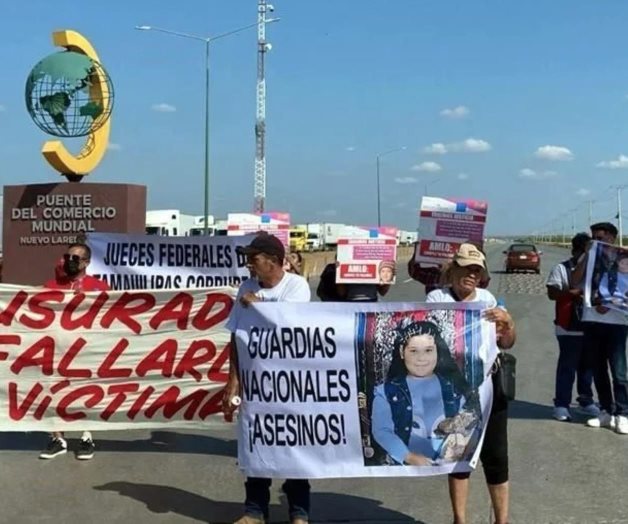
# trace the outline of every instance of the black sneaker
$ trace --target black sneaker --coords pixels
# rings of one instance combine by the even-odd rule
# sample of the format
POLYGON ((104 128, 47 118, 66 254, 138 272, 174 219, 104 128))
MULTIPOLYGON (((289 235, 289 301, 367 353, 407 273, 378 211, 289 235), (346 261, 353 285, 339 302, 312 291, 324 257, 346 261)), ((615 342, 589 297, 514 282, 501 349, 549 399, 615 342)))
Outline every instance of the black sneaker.
POLYGON ((40 459, 51 459, 59 455, 67 453, 67 444, 58 438, 53 437, 49 439, 46 449, 41 452, 39 456, 40 459))
POLYGON ((94 455, 95 445, 91 439, 81 439, 79 443, 78 449, 76 453, 76 458, 79 460, 88 460, 92 459, 94 455))

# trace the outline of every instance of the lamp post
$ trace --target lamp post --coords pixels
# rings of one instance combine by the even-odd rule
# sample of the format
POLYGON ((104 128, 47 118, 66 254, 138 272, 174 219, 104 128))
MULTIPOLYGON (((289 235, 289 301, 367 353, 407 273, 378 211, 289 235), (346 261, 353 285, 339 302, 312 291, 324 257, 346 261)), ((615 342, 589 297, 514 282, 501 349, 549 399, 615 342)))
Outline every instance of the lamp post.
MULTIPOLYGON (((203 221, 204 227, 203 231, 206 236, 208 233, 209 199, 209 136, 210 132, 209 119, 209 94, 210 62, 210 44, 216 40, 226 37, 257 26, 257 22, 223 33, 212 36, 205 37, 189 33, 181 32, 148 25, 140 25, 135 27, 136 30, 145 31, 154 31, 174 36, 203 42, 205 45, 205 148, 204 171, 204 217, 203 221)), ((279 18, 270 18, 265 23, 271 23, 279 20, 279 18)))
POLYGON ((380 187, 380 159, 385 156, 393 153, 401 151, 406 150, 406 146, 396 148, 392 149, 379 154, 377 154, 376 161, 377 183, 377 222, 379 228, 381 225, 381 210, 380 187))

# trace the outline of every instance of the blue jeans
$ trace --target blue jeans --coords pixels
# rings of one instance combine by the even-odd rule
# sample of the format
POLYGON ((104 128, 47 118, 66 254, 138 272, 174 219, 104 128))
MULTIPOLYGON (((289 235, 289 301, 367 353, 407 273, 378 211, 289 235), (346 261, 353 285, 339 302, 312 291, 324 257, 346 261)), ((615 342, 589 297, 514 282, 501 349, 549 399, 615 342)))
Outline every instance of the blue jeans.
MULTIPOLYGON (((246 497, 245 504, 245 514, 251 516, 268 520, 269 514, 270 488, 273 480, 267 478, 247 477, 245 484, 246 497)), ((288 479, 283 484, 282 489, 286 495, 289 508, 289 515, 290 519, 300 518, 308 520, 310 505, 310 485, 308 479, 288 479)))
POLYGON ((628 327, 623 325, 607 324, 592 322, 585 324, 584 335, 585 351, 593 365, 594 381, 598 394, 601 409, 616 415, 628 415, 628 385, 626 351, 626 337, 628 333, 628 327), (612 378, 612 390, 608 372, 609 365, 612 378))
POLYGON ((592 390, 593 372, 592 367, 588 365, 583 357, 584 336, 561 335, 557 337, 559 348, 559 355, 556 372, 554 407, 569 408, 572 398, 573 383, 576 378, 577 402, 583 407, 593 404, 593 394, 592 390))

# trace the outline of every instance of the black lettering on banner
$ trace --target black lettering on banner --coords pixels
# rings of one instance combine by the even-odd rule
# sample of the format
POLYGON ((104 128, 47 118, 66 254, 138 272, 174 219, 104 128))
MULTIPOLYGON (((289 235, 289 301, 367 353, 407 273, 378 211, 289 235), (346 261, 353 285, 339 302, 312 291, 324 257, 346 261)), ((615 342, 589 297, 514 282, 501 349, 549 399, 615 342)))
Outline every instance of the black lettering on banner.
POLYGON ((182 268, 225 269, 229 269, 233 267, 233 261, 232 246, 228 245, 211 243, 207 244, 200 244, 160 243, 158 248, 159 254, 159 265, 162 266, 182 268))
POLYGON ((249 448, 252 453, 255 446, 266 446, 271 447, 280 446, 301 447, 324 446, 330 445, 335 446, 347 443, 345 418, 343 414, 312 414, 256 413, 249 427, 249 448))
POLYGON ((108 266, 121 267, 152 267, 155 261, 154 254, 154 244, 140 242, 138 243, 108 242, 106 247, 105 254, 103 258, 103 263, 108 266))
POLYGON ((333 359, 336 355, 335 331, 333 327, 322 328, 318 327, 297 327, 293 328, 285 327, 270 329, 253 326, 250 331, 250 335, 247 348, 251 358, 270 359, 305 359, 324 358, 333 359))
POLYGON ((351 391, 349 381, 349 372, 345 369, 309 370, 298 369, 264 370, 260 372, 244 369, 241 373, 241 381, 245 400, 254 402, 277 403, 322 403, 349 402, 351 398, 351 391))

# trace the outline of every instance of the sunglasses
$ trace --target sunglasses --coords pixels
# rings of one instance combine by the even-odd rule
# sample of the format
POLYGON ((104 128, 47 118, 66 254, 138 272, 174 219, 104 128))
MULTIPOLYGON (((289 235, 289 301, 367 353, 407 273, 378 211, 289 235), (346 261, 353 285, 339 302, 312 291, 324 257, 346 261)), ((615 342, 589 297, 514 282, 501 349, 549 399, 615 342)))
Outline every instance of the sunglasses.
POLYGON ((66 253, 66 254, 63 255, 64 261, 72 261, 76 263, 86 260, 86 259, 81 257, 78 255, 71 255, 66 253))

